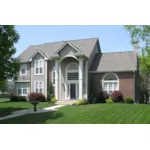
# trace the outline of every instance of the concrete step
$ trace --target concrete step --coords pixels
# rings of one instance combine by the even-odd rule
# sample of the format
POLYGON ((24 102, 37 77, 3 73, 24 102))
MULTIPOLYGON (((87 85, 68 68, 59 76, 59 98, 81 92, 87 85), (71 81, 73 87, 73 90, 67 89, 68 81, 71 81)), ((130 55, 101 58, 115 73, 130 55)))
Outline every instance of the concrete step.
POLYGON ((60 100, 56 101, 56 104, 63 105, 71 105, 77 102, 75 101, 77 100, 60 100))

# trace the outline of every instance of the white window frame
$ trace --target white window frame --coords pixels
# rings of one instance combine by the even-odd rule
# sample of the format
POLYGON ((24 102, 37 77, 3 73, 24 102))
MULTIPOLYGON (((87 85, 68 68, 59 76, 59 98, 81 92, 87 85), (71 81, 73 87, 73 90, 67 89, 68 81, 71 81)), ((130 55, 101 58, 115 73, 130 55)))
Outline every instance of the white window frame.
MULTIPOLYGON (((111 84, 112 83, 113 84, 112 89, 112 93, 115 89, 114 88, 114 83, 117 83, 117 88, 116 89, 118 92, 119 88, 119 80, 118 76, 114 73, 108 73, 104 75, 102 81, 102 85, 103 91, 104 89, 104 84, 107 83, 111 84), (111 74, 115 76, 117 80, 105 80, 105 78, 108 74, 109 76, 111 74)), ((107 86, 107 90, 106 90, 104 90, 108 92, 107 93, 109 94, 110 90, 107 86)))
POLYGON ((70 99, 70 84, 73 83, 71 84, 76 84, 76 98, 78 99, 79 98, 79 94, 77 88, 78 86, 79 88, 79 69, 77 69, 68 70, 69 66, 73 65, 73 64, 77 66, 77 68, 79 68, 79 67, 78 63, 74 62, 70 63, 66 66, 65 74, 66 88, 67 88, 65 92, 65 95, 66 99, 70 99), (78 80, 68 80, 68 73, 78 73, 78 80))
POLYGON ((21 64, 20 65, 20 75, 27 75, 27 64, 23 63, 21 64), (25 74, 22 74, 22 69, 25 69, 25 74))
POLYGON ((17 95, 22 96, 27 96, 29 91, 28 92, 29 84, 30 83, 26 82, 17 82, 17 87, 16 86, 17 91, 17 95), (26 88, 22 86, 20 87, 19 88, 18 84, 20 84, 22 85, 26 83, 27 85, 27 87, 26 88), (27 90, 27 94, 23 94, 23 90, 26 89, 27 90), (21 89, 21 94, 18 93, 18 90, 21 89))
POLYGON ((53 67, 52 72, 52 85, 55 86, 55 83, 53 81, 57 82, 55 80, 56 75, 56 71, 55 67, 53 67), (54 76, 55 73, 55 78, 54 76))
POLYGON ((39 81, 35 80, 37 81, 34 81, 34 92, 40 93, 44 94, 44 81, 42 81, 38 80, 39 81), (40 81, 42 84, 42 92, 40 92, 40 81), (38 83, 37 86, 38 84, 38 88, 36 88, 36 83, 38 83), (38 89, 38 92, 35 90, 38 89))
POLYGON ((34 61, 34 75, 44 75, 44 59, 37 59, 35 60, 34 61), (38 73, 36 73, 36 68, 39 68, 38 69, 38 73), (42 68, 42 73, 40 73, 40 68, 42 68), (40 66, 40 62, 42 62, 42 66, 40 66), (38 66, 36 67, 36 63, 38 66))

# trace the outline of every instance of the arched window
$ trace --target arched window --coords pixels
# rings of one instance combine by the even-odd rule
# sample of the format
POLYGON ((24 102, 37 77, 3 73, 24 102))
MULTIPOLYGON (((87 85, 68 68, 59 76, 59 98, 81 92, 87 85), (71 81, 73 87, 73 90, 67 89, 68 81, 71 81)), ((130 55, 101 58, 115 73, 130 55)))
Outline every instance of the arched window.
POLYGON ((118 90, 119 90, 119 80, 117 75, 112 73, 110 73, 105 75, 104 76, 102 82, 103 90, 108 92, 108 94, 111 94, 113 91, 118 90))
POLYGON ((55 67, 53 67, 52 72, 52 85, 55 86, 55 67))

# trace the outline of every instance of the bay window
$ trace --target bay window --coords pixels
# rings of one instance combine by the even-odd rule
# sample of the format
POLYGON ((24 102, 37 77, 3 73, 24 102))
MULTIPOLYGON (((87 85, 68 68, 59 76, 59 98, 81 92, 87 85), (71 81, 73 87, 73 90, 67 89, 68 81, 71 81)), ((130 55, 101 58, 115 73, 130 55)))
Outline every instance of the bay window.
POLYGON ((26 82, 20 82, 16 83, 17 94, 23 96, 29 95, 28 94, 28 83, 26 82))

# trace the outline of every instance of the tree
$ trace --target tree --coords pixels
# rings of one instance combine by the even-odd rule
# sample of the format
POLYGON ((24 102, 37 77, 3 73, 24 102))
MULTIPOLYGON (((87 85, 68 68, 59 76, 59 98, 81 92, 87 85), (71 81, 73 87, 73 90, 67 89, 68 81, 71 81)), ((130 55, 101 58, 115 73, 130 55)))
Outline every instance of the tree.
POLYGON ((135 44, 137 41, 139 44, 139 49, 141 50, 142 54, 142 56, 140 58, 140 68, 141 70, 145 70, 146 72, 150 73, 150 25, 126 25, 125 28, 130 34, 131 40, 131 44, 135 44))
POLYGON ((139 46, 140 51, 141 49, 142 55, 139 56, 139 72, 140 90, 140 102, 143 103, 147 103, 148 101, 149 82, 150 68, 150 26, 148 25, 128 25, 124 28, 128 31, 129 31, 131 39, 131 44, 136 44, 134 43, 138 42, 139 46))
POLYGON ((19 39, 19 35, 15 29, 16 28, 12 25, 0 25, 0 88, 3 88, 4 83, 9 79, 13 79, 12 80, 17 78, 17 75, 20 67, 19 60, 17 60, 14 56, 14 55, 16 52, 16 48, 14 46, 15 43, 17 43, 19 39))

